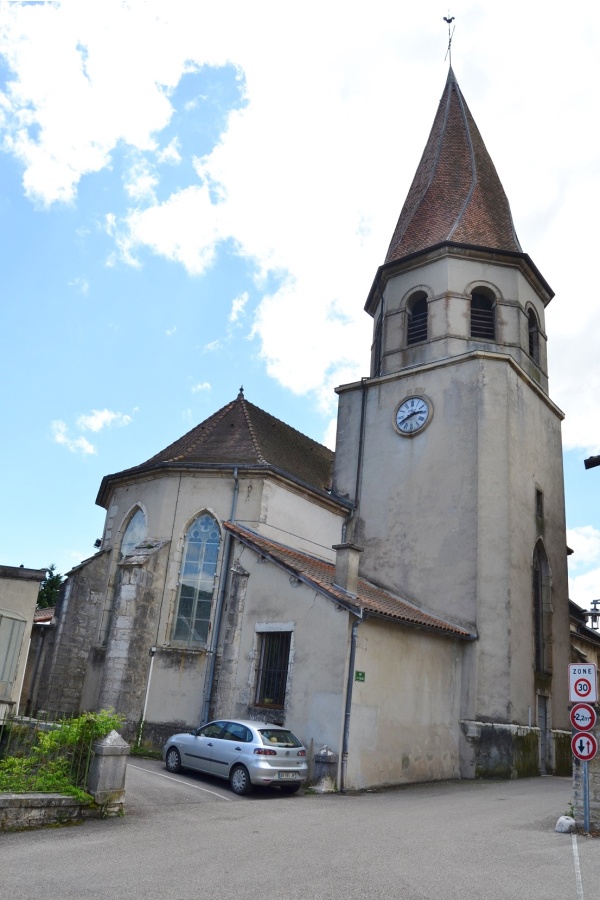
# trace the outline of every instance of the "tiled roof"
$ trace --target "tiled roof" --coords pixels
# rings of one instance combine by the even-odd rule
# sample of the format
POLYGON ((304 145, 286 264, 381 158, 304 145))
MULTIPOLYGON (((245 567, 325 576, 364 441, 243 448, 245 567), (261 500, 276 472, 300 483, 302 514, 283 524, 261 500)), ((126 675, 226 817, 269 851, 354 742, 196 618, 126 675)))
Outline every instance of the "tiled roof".
POLYGON ((451 68, 428 140, 389 247, 385 262, 389 263, 444 242, 460 243, 500 250, 522 252, 515 232, 508 200, 478 129, 461 93, 451 68))
POLYGON ((54 616, 55 611, 54 607, 50 607, 46 608, 40 608, 35 610, 34 615, 33 624, 50 624, 54 616))
POLYGON ((227 522, 224 526, 238 539, 258 553, 271 559, 302 580, 333 599, 353 608, 359 613, 367 613, 374 616, 396 620, 401 623, 465 639, 472 639, 476 636, 463 627, 450 623, 418 607, 359 577, 357 594, 356 598, 334 584, 335 565, 268 539, 249 529, 227 522))
POLYGON ((140 465, 104 478, 96 502, 102 503, 107 485, 115 479, 143 473, 159 467, 185 467, 219 465, 255 466, 279 470, 321 491, 329 491, 331 487, 334 454, 330 449, 314 441, 246 400, 241 391, 238 397, 173 443, 140 465))

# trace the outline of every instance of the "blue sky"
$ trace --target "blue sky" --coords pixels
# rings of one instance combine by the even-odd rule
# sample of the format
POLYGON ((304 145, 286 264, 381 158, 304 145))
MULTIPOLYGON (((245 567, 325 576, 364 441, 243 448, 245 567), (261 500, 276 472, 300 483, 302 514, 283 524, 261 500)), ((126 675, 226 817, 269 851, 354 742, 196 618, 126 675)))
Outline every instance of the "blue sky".
MULTIPOLYGON (((372 3, 357 11, 336 0, 292 9, 279 2, 225 3, 104 2, 0 3, 0 147, 2 259, 0 270, 4 439, 0 448, 1 563, 41 567, 53 562, 62 573, 92 553, 105 513, 94 502, 102 476, 142 462, 236 396, 242 383, 248 399, 320 441, 332 443, 336 401, 333 387, 367 374, 371 322, 362 308, 374 274, 383 257, 430 128, 446 76, 444 9, 435 4, 372 3)), ((576 17, 546 15, 510 0, 501 6, 480 2, 455 3, 454 69, 508 194, 521 243, 556 291, 547 316, 551 396, 566 414, 563 432, 573 599, 585 605, 600 592, 600 469, 584 472, 583 458, 600 450, 600 305, 595 298, 596 212, 600 191, 600 152, 596 132, 600 45, 600 10, 584 1, 576 17)))

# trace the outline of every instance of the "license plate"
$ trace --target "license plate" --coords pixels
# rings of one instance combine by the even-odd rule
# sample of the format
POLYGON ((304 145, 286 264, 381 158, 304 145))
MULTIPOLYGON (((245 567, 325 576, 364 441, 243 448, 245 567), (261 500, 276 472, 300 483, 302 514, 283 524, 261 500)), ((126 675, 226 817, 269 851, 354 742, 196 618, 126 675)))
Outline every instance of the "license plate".
POLYGON ((280 779, 292 779, 292 780, 297 778, 297 774, 294 772, 279 772, 278 777, 280 779))

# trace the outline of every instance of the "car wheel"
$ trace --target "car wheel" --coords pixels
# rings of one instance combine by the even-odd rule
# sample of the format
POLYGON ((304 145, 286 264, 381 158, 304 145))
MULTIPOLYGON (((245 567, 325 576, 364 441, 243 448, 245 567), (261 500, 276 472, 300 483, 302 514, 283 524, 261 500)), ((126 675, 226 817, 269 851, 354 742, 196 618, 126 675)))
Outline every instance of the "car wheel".
POLYGON ((288 784, 286 785, 280 785, 280 789, 282 793, 290 795, 294 794, 298 792, 301 786, 300 784, 288 784))
POLYGON ((165 764, 167 770, 172 773, 178 773, 181 769, 181 759, 179 751, 174 747, 170 747, 166 753, 165 764))
POLYGON ((250 793, 253 788, 247 769, 241 765, 235 765, 230 774, 230 784, 233 791, 239 795, 246 795, 250 793))

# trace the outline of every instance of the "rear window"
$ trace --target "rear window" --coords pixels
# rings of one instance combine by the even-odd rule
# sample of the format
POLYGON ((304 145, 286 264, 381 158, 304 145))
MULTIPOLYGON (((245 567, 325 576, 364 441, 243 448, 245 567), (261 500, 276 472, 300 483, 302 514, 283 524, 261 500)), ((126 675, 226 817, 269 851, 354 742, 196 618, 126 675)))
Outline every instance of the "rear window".
POLYGON ((280 729, 260 729, 259 733, 265 745, 276 745, 290 747, 302 747, 301 743, 291 731, 280 729))

